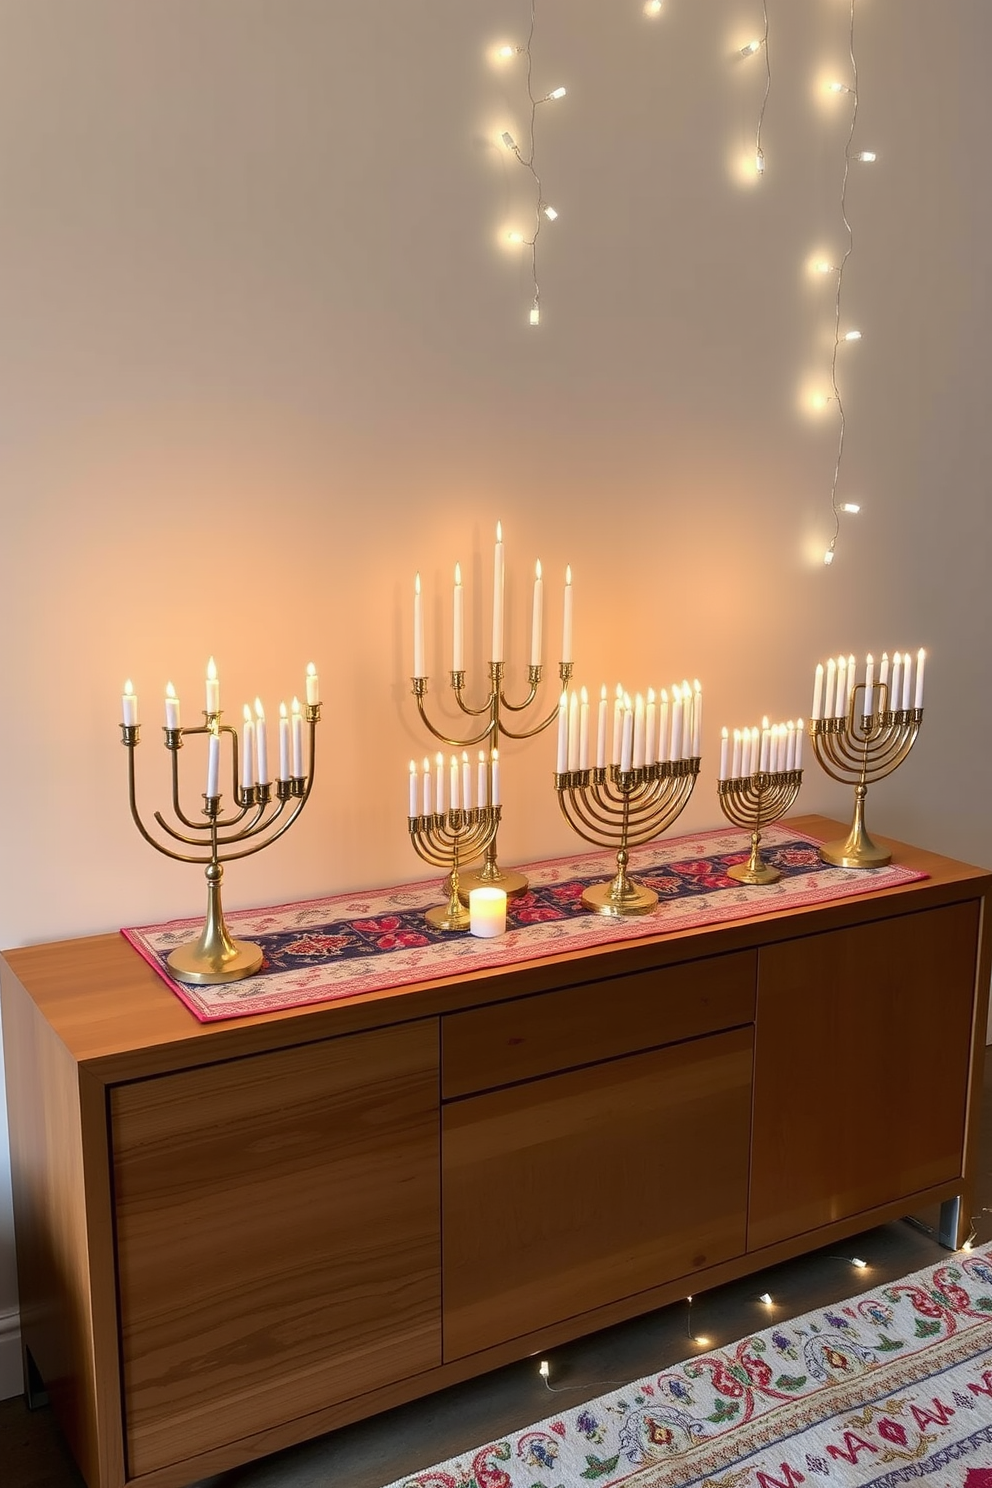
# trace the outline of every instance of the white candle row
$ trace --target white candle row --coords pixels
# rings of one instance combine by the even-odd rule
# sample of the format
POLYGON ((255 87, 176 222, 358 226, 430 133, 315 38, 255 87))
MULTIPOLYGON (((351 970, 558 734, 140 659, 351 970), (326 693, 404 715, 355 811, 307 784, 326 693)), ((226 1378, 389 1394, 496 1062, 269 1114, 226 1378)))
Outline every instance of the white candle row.
POLYGON ((442 753, 438 752, 433 762, 426 756, 423 761, 422 771, 418 772, 417 762, 411 759, 409 767, 409 815, 413 817, 418 815, 445 814, 446 810, 470 810, 500 803, 499 751, 495 749, 487 756, 483 750, 478 753, 475 790, 473 795, 472 767, 467 750, 463 750, 460 758, 452 754, 447 767, 442 753))
MULTIPOLYGON (((673 686, 671 696, 663 688, 658 696, 649 688, 645 697, 638 693, 633 700, 618 683, 613 704, 612 729, 608 753, 609 704, 606 684, 602 686, 597 715, 595 767, 604 769, 608 762, 626 771, 661 762, 699 756, 701 747, 702 695, 698 679, 691 688, 688 681, 673 686)), ((593 762, 588 693, 584 687, 578 692, 569 689, 562 693, 559 706, 557 773, 591 769, 593 762)))
POLYGON ((804 723, 802 719, 771 725, 765 716, 760 729, 756 726, 733 730, 731 752, 731 737, 728 728, 722 728, 719 774, 719 780, 747 778, 760 771, 771 773, 802 769, 804 723))
MULTIPOLYGON (((243 788, 272 783, 268 765, 266 723, 262 702, 256 697, 254 719, 248 704, 244 706, 244 722, 242 733, 241 783, 243 788)), ((303 749, 303 717, 299 700, 293 697, 291 717, 284 703, 280 705, 279 740, 279 779, 302 778, 304 774, 303 749)), ((220 736, 212 733, 208 739, 207 784, 206 795, 219 795, 220 736)), ((215 663, 211 656, 206 667, 205 711, 212 716, 220 712, 220 687, 215 663)), ((180 701, 170 681, 165 692, 165 727, 171 731, 181 728, 180 701)), ((122 699, 122 720, 125 725, 137 726, 139 719, 137 696, 129 679, 125 684, 122 699)), ((320 701, 318 676, 314 663, 309 663, 306 672, 306 701, 308 706, 316 706, 320 701)))
MULTIPOLYGON (((862 681, 865 689, 858 710, 860 717, 873 715, 878 698, 877 685, 887 686, 887 709, 893 711, 923 707, 925 663, 926 653, 921 647, 916 656, 915 686, 913 676, 913 658, 909 652, 895 652, 890 660, 887 652, 882 653, 876 678, 875 660, 870 652, 866 657, 862 681)), ((859 682, 858 667, 855 656, 829 658, 826 665, 816 664, 811 719, 847 717, 851 696, 859 682)))
MULTIPOLYGON (((249 705, 245 704, 243 709, 244 721, 242 732, 241 783, 244 788, 270 783, 267 752, 267 735, 264 709, 260 699, 256 698, 254 720, 249 705)), ((303 716, 299 700, 294 696, 289 714, 284 702, 280 703, 279 731, 279 766, 278 779, 284 781, 293 778, 304 778, 303 716)))
MULTIPOLYGON (((211 656, 207 664, 205 695, 205 712, 212 714, 220 712, 220 696, 218 676, 214 660, 211 656)), ((165 697, 165 726, 172 731, 181 727, 180 702, 171 681, 166 684, 165 697)), ((122 722, 129 726, 138 726, 138 700, 129 679, 124 685, 122 700, 122 722)), ((318 675, 314 664, 309 662, 306 673, 306 701, 309 706, 316 706, 320 700, 318 675)))
MULTIPOLYGON (((491 660, 498 663, 504 661, 504 590, 505 568, 501 523, 497 523, 494 557, 493 610, 491 660)), ((454 573, 452 650, 452 671, 464 671, 464 589, 460 565, 456 563, 454 573)), ((541 562, 536 560, 533 591, 530 660, 530 666, 541 666, 543 650, 543 580, 541 562)), ((414 598, 414 677, 426 677, 424 618, 420 576, 418 572, 415 577, 414 598)), ((567 566, 564 584, 561 662, 571 662, 573 607, 571 568, 567 566)))

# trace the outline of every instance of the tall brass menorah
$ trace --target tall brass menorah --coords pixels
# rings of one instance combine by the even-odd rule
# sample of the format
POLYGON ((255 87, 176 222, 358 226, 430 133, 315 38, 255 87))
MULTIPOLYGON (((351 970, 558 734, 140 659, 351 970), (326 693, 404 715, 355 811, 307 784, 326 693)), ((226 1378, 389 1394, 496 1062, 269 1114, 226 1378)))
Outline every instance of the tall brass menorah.
POLYGON ((177 826, 171 825, 159 810, 153 814, 163 841, 145 825, 137 806, 135 752, 139 742, 138 701, 128 681, 123 698, 122 742, 128 751, 128 784, 131 815, 140 833, 156 850, 177 861, 202 864, 207 882, 207 906, 204 927, 198 939, 172 950, 166 961, 176 980, 196 984, 216 984, 248 977, 260 968, 264 956, 260 946, 232 938, 225 923, 220 892, 225 863, 254 854, 278 840, 292 826, 308 800, 314 779, 315 735, 321 709, 314 666, 308 668, 304 709, 295 698, 291 717, 283 705, 279 722, 279 777, 272 782, 268 765, 266 722, 259 699, 253 719, 247 706, 240 742, 237 728, 223 723, 216 672, 212 660, 207 675, 207 703, 202 724, 188 728, 180 724, 179 703, 170 685, 167 692, 164 742, 171 759, 172 810, 177 826), (179 754, 186 739, 207 736, 207 787, 202 797, 202 821, 194 819, 181 801, 179 754), (224 814, 220 786, 222 740, 230 740, 232 811, 224 814), (309 771, 304 767, 303 722, 309 731, 309 771))
MULTIPOLYGON (((479 724, 468 736, 456 738, 430 719, 427 710, 428 683, 420 577, 416 575, 414 601, 414 671, 412 689, 420 719, 433 738, 448 747, 463 750, 483 744, 493 757, 502 747, 502 740, 524 741, 535 737, 552 725, 558 716, 558 703, 543 716, 534 719, 532 709, 540 694, 543 672, 543 579, 540 561, 535 564, 530 655, 526 693, 518 700, 511 700, 505 689, 504 636, 504 548, 501 524, 497 523, 494 557, 492 645, 488 673, 488 691, 475 703, 469 701, 464 662, 464 595, 460 566, 456 564, 453 599, 452 664, 449 677, 458 711, 479 724)), ((494 830, 485 848, 481 868, 461 877, 463 898, 471 886, 484 885, 501 888, 511 897, 527 891, 527 876, 499 864, 497 834, 494 830)), ((566 686, 572 674, 572 570, 567 567, 564 586, 561 655, 557 672, 562 687, 566 686)))

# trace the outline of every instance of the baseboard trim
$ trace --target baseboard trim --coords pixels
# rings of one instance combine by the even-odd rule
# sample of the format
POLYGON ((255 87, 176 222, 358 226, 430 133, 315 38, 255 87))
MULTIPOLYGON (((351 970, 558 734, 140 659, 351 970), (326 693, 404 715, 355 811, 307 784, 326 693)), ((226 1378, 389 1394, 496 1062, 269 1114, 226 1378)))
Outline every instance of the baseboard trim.
POLYGON ((0 1313, 0 1400, 23 1394, 24 1390, 23 1378, 19 1312, 15 1310, 0 1313))

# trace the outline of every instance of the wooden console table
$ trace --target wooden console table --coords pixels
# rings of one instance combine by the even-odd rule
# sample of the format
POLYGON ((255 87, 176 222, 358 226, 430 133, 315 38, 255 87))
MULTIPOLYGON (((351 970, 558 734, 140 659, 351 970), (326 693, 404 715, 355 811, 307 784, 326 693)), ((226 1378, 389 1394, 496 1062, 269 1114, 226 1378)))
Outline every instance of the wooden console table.
MULTIPOLYGON (((23 1337, 31 1379, 42 1381, 90 1488, 173 1488, 939 1201, 944 1242, 958 1244, 969 1221, 990 971, 989 873, 896 843, 897 860, 928 871, 928 880, 853 898, 264 1017, 200 1025, 120 936, 108 935, 11 951, 0 965, 23 1337)), ((793 825, 827 838, 839 825, 806 817, 793 825)))

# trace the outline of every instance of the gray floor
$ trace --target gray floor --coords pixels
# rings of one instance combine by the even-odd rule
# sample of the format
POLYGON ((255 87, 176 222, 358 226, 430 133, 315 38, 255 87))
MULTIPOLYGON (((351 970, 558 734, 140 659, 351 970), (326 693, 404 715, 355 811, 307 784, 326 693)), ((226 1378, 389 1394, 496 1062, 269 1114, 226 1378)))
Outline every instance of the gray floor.
MULTIPOLYGON (((204 1480, 197 1488, 376 1488, 533 1422, 698 1352, 689 1334, 688 1307, 684 1302, 553 1351, 550 1355, 552 1394, 539 1374, 535 1358, 241 1468, 204 1480)), ((692 1306, 691 1331, 719 1347, 748 1332, 879 1285, 947 1256, 934 1239, 935 1210, 867 1232, 838 1247, 814 1254, 697 1297, 692 1306), (854 1269, 849 1258, 857 1255, 869 1262, 869 1270, 854 1269), (775 1299, 772 1310, 758 1300, 767 1291, 775 1299)), ((28 1413, 22 1397, 0 1403, 0 1478, 5 1488, 82 1488, 83 1480, 71 1462, 48 1408, 28 1413)), ((982 1155, 973 1223, 979 1243, 992 1240, 992 1050, 986 1060, 982 1155)))

